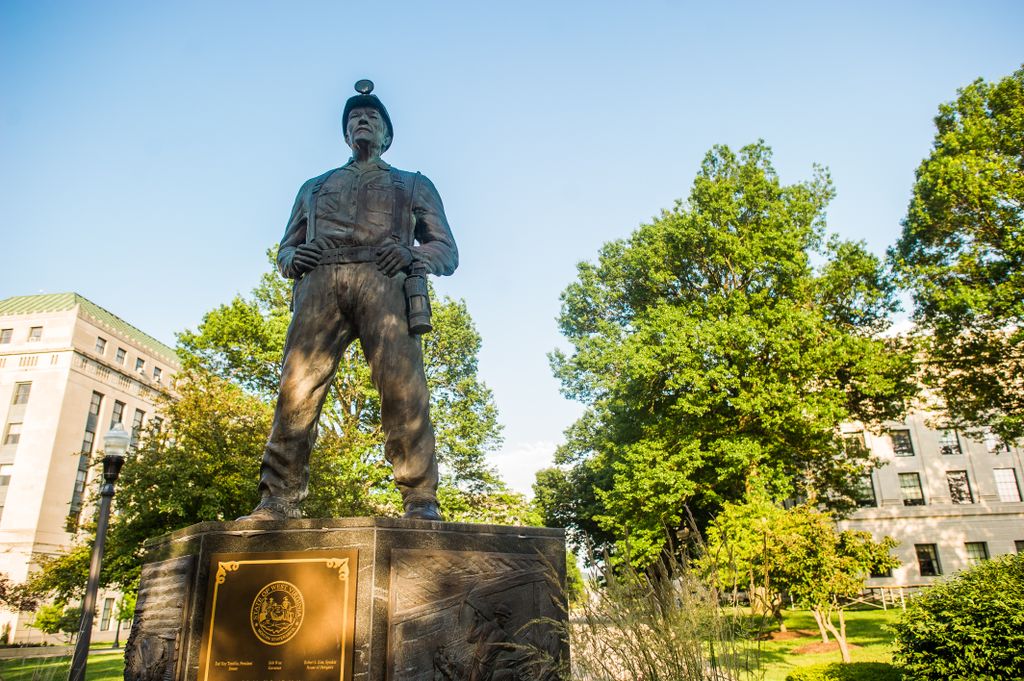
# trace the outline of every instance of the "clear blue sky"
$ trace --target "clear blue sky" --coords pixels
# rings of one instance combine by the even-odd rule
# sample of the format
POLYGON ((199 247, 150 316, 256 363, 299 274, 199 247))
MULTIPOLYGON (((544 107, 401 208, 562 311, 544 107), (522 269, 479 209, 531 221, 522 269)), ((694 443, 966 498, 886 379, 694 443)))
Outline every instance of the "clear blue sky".
POLYGON ((865 241, 879 254, 895 240, 918 162, 929 152, 936 107, 973 79, 1004 77, 1024 62, 1024 2, 709 3, 675 2, 403 2, 375 3, 194 2, 70 3, 6 1, 0 7, 0 296, 75 290, 170 344, 176 331, 197 325, 203 313, 254 286, 265 265, 264 250, 278 241, 299 184, 347 159, 339 117, 355 79, 371 77, 397 128, 388 162, 428 174, 442 193, 463 261, 455 276, 437 281, 440 292, 465 299, 483 337, 480 372, 494 391, 506 430, 506 448, 493 458, 516 488, 524 489, 581 408, 560 398, 545 355, 561 342, 555 323, 559 294, 573 278, 575 265, 686 195, 702 156, 716 142, 738 147, 762 137, 775 149, 776 166, 786 183, 808 178, 813 162, 829 166, 839 193, 829 212, 831 230, 865 241))

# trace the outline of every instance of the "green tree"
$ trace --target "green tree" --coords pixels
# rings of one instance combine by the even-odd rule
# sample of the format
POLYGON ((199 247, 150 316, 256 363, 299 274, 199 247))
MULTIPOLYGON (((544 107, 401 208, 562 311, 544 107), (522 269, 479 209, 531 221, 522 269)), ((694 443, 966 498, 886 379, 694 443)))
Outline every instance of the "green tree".
POLYGON ((1024 66, 995 84, 979 80, 958 91, 957 100, 940 106, 932 152, 918 167, 913 194, 898 242, 889 255, 904 284, 911 290, 915 303, 914 317, 926 359, 925 381, 939 393, 954 425, 975 432, 990 428, 1008 443, 1024 436, 1024 200, 1024 66))
POLYGON ((741 503, 727 502, 706 531, 706 551, 702 558, 701 564, 715 584, 724 591, 735 588, 747 592, 754 614, 770 614, 779 625, 781 631, 787 631, 782 613, 785 584, 779 584, 779 576, 774 569, 781 547, 778 530, 783 527, 786 510, 771 499, 761 487, 753 486, 741 503))
POLYGON ((829 631, 836 638, 845 662, 851 661, 847 644, 844 609, 858 596, 871 573, 898 566, 898 561, 889 553, 897 543, 888 536, 877 542, 866 532, 838 530, 831 514, 820 510, 809 504, 801 504, 787 509, 772 501, 763 490, 754 487, 743 503, 726 503, 722 511, 708 529, 707 550, 701 562, 720 588, 736 587, 747 590, 755 609, 771 614, 780 622, 784 594, 809 607, 819 627, 823 642, 827 642, 829 631))
POLYGON ((38 606, 38 594, 34 592, 30 584, 12 582, 6 574, 0 573, 0 609, 16 612, 28 612, 35 611, 38 606))
POLYGON ((844 663, 851 661, 846 632, 845 610, 862 591, 866 580, 874 572, 881 572, 898 566, 899 562, 890 553, 898 542, 887 536, 876 543, 868 532, 850 530, 839 532, 830 513, 820 511, 805 503, 786 512, 782 526, 777 532, 779 549, 771 558, 771 570, 777 574, 776 583, 796 601, 809 607, 819 627, 823 641, 827 641, 826 630, 837 640, 844 663))
POLYGON ((87 582, 93 542, 93 535, 84 527, 78 541, 67 552, 38 557, 39 569, 30 575, 27 587, 30 591, 54 598, 57 603, 63 606, 71 602, 80 601, 84 594, 87 582))
POLYGON ((47 634, 52 635, 60 633, 64 633, 66 641, 70 642, 78 630, 81 619, 81 608, 64 607, 60 604, 49 604, 40 607, 33 622, 32 626, 47 634))
POLYGON ((772 166, 770 149, 760 142, 736 152, 717 146, 706 155, 687 200, 624 239, 603 245, 597 263, 580 263, 577 280, 563 292, 559 328, 573 346, 572 353, 553 352, 550 360, 566 396, 587 404, 587 412, 570 430, 555 459, 566 475, 545 474, 539 499, 584 499, 567 507, 544 507, 545 520, 558 519, 606 544, 630 535, 631 553, 640 563, 654 560, 683 523, 684 504, 689 506, 702 529, 726 501, 742 499, 747 480, 756 475, 773 495, 802 491, 839 508, 852 506, 853 484, 865 471, 868 453, 844 447, 837 426, 852 419, 872 424, 901 415, 914 389, 911 354, 899 341, 880 338, 895 307, 894 292, 880 261, 862 245, 825 236, 825 209, 834 192, 828 173, 818 168, 810 181, 782 186, 772 166))

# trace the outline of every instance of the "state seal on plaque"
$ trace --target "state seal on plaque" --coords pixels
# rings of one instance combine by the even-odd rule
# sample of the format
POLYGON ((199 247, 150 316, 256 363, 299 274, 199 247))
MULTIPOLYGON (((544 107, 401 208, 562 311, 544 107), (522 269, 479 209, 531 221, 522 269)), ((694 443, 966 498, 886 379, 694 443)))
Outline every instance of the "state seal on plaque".
POLYGON ((268 645, 281 645, 295 636, 302 624, 305 609, 303 595, 296 586, 287 581, 279 580, 268 584, 261 589, 253 600, 250 612, 250 623, 255 634, 260 641, 268 645))

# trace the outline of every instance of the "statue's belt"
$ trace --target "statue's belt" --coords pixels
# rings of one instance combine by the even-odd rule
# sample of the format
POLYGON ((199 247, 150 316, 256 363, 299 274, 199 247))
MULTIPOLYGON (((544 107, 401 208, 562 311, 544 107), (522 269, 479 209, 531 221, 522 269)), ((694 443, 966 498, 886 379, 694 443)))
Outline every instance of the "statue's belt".
POLYGON ((374 262, 378 261, 378 253, 381 247, 382 246, 365 246, 341 247, 324 249, 321 254, 319 265, 338 264, 348 264, 374 262))

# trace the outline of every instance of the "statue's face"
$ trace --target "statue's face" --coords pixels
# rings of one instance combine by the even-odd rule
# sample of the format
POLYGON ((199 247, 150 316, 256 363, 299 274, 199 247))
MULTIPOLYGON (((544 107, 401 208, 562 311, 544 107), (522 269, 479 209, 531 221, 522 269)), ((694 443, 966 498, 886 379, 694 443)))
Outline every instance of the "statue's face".
POLYGON ((358 107, 352 109, 347 120, 345 132, 346 141, 353 147, 359 144, 368 144, 382 150, 388 138, 387 124, 377 110, 371 107, 358 107))

